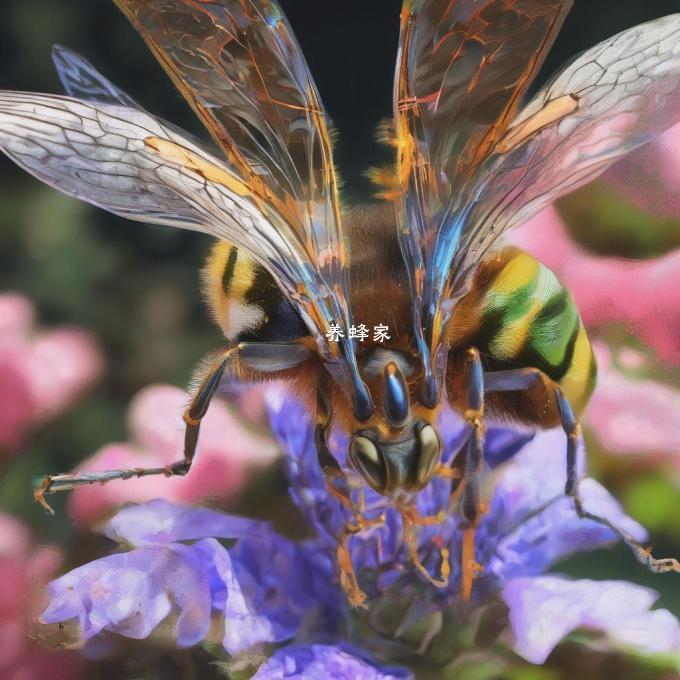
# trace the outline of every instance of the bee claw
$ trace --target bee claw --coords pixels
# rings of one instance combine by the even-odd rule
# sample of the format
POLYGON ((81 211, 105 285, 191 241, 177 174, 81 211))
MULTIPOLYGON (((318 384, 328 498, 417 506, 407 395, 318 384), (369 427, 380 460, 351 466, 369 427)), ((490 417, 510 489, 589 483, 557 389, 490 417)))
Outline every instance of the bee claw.
POLYGON ((428 526, 439 523, 446 518, 446 513, 442 511, 432 516, 421 516, 414 505, 399 508, 404 528, 404 542, 409 554, 412 563, 430 584, 439 589, 448 587, 451 570, 450 561, 450 554, 448 548, 438 545, 439 552, 441 557, 440 576, 438 579, 430 573, 421 560, 418 554, 417 534, 415 530, 416 526, 428 526))
POLYGON ((50 489, 52 485, 52 481, 50 477, 45 477, 34 491, 34 498, 45 510, 49 515, 54 516, 55 512, 54 510, 45 499, 45 494, 50 492, 50 489))
POLYGON ((656 573, 680 572, 680 561, 674 558, 654 558, 650 549, 641 548, 638 556, 638 560, 652 571, 656 573))
POLYGON ((340 583, 352 608, 358 608, 367 609, 365 602, 367 598, 366 594, 359 586, 351 559, 348 542, 351 534, 347 535, 337 548, 337 560, 340 571, 340 583))

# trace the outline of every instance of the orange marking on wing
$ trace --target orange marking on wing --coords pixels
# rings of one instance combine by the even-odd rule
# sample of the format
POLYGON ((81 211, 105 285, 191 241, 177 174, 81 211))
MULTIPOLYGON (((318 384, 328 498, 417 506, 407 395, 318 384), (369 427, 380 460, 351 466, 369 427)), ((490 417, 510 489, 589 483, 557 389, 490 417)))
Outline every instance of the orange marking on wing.
POLYGON ((282 201, 272 194, 263 182, 254 173, 250 173, 248 181, 244 181, 224 168, 202 158, 194 152, 172 141, 152 136, 144 138, 144 144, 165 159, 179 163, 182 167, 199 175, 207 180, 225 187, 239 196, 249 196, 253 198, 263 214, 267 214, 266 207, 262 204, 270 204, 288 223, 293 228, 299 227, 299 218, 291 201, 282 201))
POLYGON ((496 145, 495 150, 499 153, 504 154, 517 148, 543 129, 561 120, 578 109, 579 101, 575 95, 568 94, 550 101, 540 110, 516 126, 509 129, 496 145))
POLYGON ((270 101, 274 104, 293 110, 308 111, 312 110, 312 107, 305 105, 300 105, 294 104, 277 99, 273 98, 270 98, 270 101))
POLYGON ((153 136, 144 138, 144 144, 167 160, 177 162, 187 169, 200 175, 206 179, 226 187, 231 191, 240 196, 252 195, 253 191, 240 179, 223 168, 203 159, 195 153, 174 142, 153 136))

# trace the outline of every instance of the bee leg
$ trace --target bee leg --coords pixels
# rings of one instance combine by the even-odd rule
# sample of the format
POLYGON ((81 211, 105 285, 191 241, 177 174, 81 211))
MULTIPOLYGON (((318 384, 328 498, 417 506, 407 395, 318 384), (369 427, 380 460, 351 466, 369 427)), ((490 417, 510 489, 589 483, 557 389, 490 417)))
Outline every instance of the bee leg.
POLYGON ((483 420, 484 414, 484 373, 479 352, 474 348, 469 348, 465 365, 465 417, 472 430, 465 446, 463 475, 462 479, 453 477, 451 493, 453 498, 462 482, 463 486, 462 497, 462 513, 465 520, 465 524, 461 554, 461 596, 463 600, 470 600, 473 580, 482 567, 474 560, 474 543, 475 531, 482 511, 479 477, 481 473, 484 436, 483 420))
POLYGON ((326 427, 317 425, 315 432, 315 446, 320 467, 325 479, 327 488, 330 494, 348 508, 354 511, 355 508, 351 498, 349 486, 345 475, 334 456, 330 452, 326 444, 326 427))
MULTIPOLYGON (((680 561, 674 558, 666 558, 658 559, 652 556, 651 552, 637 541, 627 532, 603 517, 589 512, 584 508, 579 492, 579 483, 577 467, 577 447, 582 435, 580 424, 568 400, 560 388, 556 385, 552 387, 562 427, 567 437, 567 451, 566 458, 567 478, 565 486, 565 494, 572 499, 577 515, 582 519, 588 519, 608 528, 621 538, 631 550, 638 561, 652 571, 657 573, 672 572, 680 572, 680 561)), ((522 369, 489 373, 485 376, 487 392, 498 391, 517 391, 530 389, 540 382, 547 386, 555 384, 538 369, 522 369)))
POLYGON ((404 531, 404 543, 407 549, 412 563, 431 585, 441 589, 448 587, 451 568, 449 549, 443 546, 438 546, 441 559, 440 574, 439 579, 433 576, 422 562, 418 553, 418 526, 427 526, 443 522, 447 514, 443 512, 430 516, 421 516, 414 505, 407 505, 398 507, 402 520, 404 531))
POLYGON ((340 583, 352 607, 366 609, 365 601, 367 597, 366 593, 360 588, 352 560, 350 546, 352 537, 359 532, 382 525, 385 521, 384 513, 375 518, 369 519, 357 514, 355 518, 355 523, 347 522, 338 540, 338 546, 336 552, 340 583))
POLYGON ((465 521, 463 531, 463 540, 461 550, 461 598, 466 601, 471 597, 473 581, 476 575, 482 568, 476 561, 474 557, 474 541, 476 528, 483 509, 480 497, 479 480, 479 472, 481 467, 483 446, 483 429, 481 423, 474 425, 466 447, 465 476, 463 480, 462 511, 465 521))
POLYGON ((331 387, 329 383, 329 378, 324 371, 319 374, 317 381, 316 427, 314 435, 315 447, 320 468, 324 476, 329 493, 356 514, 356 510, 351 499, 349 486, 345 475, 340 466, 328 447, 328 439, 332 422, 332 412, 329 397, 331 387))
POLYGON ((565 487, 565 494, 573 499, 575 509, 580 519, 588 519, 607 527, 620 537, 632 551, 637 560, 651 571, 656 573, 675 572, 680 572, 680 561, 674 558, 656 558, 652 555, 650 550, 639 543, 626 531, 615 525, 606 518, 590 513, 583 507, 583 503, 579 493, 579 482, 576 465, 577 459, 577 447, 578 441, 581 437, 581 427, 573 412, 571 406, 561 390, 556 388, 555 396, 563 428, 568 437, 567 456, 567 481, 565 487))
POLYGON ((63 474, 45 477, 34 492, 35 500, 53 515, 53 511, 45 499, 45 494, 71 490, 83 485, 98 483, 103 484, 116 479, 123 480, 153 475, 171 476, 176 475, 182 476, 187 474, 192 464, 196 450, 201 419, 205 414, 211 399, 219 384, 228 363, 234 360, 231 349, 227 355, 215 364, 206 377, 183 416, 186 426, 185 432, 184 455, 182 460, 167 466, 148 468, 132 468, 112 470, 95 473, 63 474))
POLYGON ((454 459, 450 465, 439 464, 434 470, 433 477, 441 477, 452 481, 452 486, 455 482, 459 486, 464 474, 464 469, 462 463, 454 459))
POLYGON ((329 449, 328 442, 332 420, 332 411, 329 399, 330 385, 324 371, 317 377, 317 395, 316 424, 314 437, 319 465, 324 476, 329 493, 352 512, 353 520, 346 523, 338 539, 336 554, 340 584, 346 594, 348 601, 353 608, 367 608, 365 602, 367 595, 360 587, 352 561, 350 547, 352 536, 364 530, 385 522, 384 514, 372 520, 362 516, 364 509, 364 497, 362 492, 357 507, 352 500, 350 490, 346 477, 339 464, 329 449))
POLYGON ((353 608, 362 608, 367 609, 365 602, 367 598, 366 594, 359 585, 354 567, 352 561, 350 547, 351 537, 359 530, 348 523, 340 536, 336 553, 340 583, 343 590, 346 594, 348 601, 353 608))
POLYGON ((185 476, 190 470, 196 451, 201 420, 205 416, 210 402, 226 373, 236 379, 252 381, 262 381, 267 373, 270 377, 277 373, 283 374, 309 357, 309 351, 299 345, 289 344, 242 343, 221 354, 210 369, 183 415, 185 426, 184 454, 182 460, 163 467, 118 469, 92 473, 61 474, 45 477, 34 491, 35 500, 53 515, 53 511, 46 500, 44 495, 73 489, 84 485, 156 475, 171 476, 185 476))

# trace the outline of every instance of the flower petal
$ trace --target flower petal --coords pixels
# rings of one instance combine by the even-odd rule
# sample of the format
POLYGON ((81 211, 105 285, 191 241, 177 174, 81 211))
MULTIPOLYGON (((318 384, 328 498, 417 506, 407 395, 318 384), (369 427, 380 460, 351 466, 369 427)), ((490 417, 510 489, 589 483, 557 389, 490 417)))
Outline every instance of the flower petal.
MULTIPOLYGON (((593 521, 579 518, 575 511, 572 499, 561 497, 541 512, 521 522, 514 530, 507 534, 488 532, 495 544, 494 555, 487 561, 487 571, 496 575, 503 582, 516 577, 543 573, 554 563, 574 553, 592 550, 617 540, 616 534, 608 528, 593 521)), ((581 496, 587 509, 608 519, 615 525, 625 530, 639 540, 644 540, 646 533, 643 528, 624 514, 620 506, 601 485, 591 479, 585 479, 581 486, 581 496)))
POLYGON ((334 574, 316 574, 309 555, 301 546, 296 545, 272 532, 268 540, 264 542, 245 539, 239 541, 229 553, 230 564, 225 562, 219 572, 224 581, 227 593, 224 605, 225 627, 224 646, 229 653, 236 654, 257 643, 264 642, 279 642, 292 638, 297 632, 311 611, 321 609, 327 604, 320 596, 316 583, 319 577, 329 579, 334 574))
MULTIPOLYGON (((597 388, 589 405, 587 423, 591 424, 591 433, 601 445, 610 452, 636 456, 648 463, 656 463, 659 456, 669 456, 672 460, 677 458, 677 452, 680 448, 680 391, 652 380, 629 377, 612 366, 603 369, 599 355, 604 354, 606 349, 598 348, 598 363, 600 370, 597 388)), ((621 361, 623 352, 618 356, 621 361)))
MULTIPOLYGON (((607 527, 592 521, 579 518, 575 510, 573 500, 564 495, 566 476, 565 454, 567 445, 562 430, 553 430, 539 434, 504 468, 496 487, 489 511, 482 519, 477 538, 478 557, 486 567, 486 573, 494 575, 501 583, 513 578, 542 573, 558 560, 576 552, 595 549, 618 539, 616 534, 607 527)), ((585 509, 608 520, 614 525, 626 531, 637 540, 644 541, 647 535, 643 527, 625 515, 619 503, 595 480, 587 478, 581 481, 579 489, 585 509)), ((583 468, 583 450, 579 454, 579 468, 583 468)))
POLYGON ((124 508, 105 526, 104 533, 110 538, 119 542, 128 542, 136 546, 164 544, 180 541, 197 540, 210 537, 229 539, 267 537, 270 531, 269 523, 229 515, 204 508, 193 508, 171 503, 163 499, 156 499, 142 505, 131 505, 124 508))
POLYGON ((484 458, 488 466, 493 469, 513 458, 517 454, 528 444, 534 439, 536 433, 529 431, 527 432, 515 429, 496 427, 489 427, 486 432, 484 448, 484 458))
POLYGON ((405 669, 381 667, 357 650, 345 644, 337 645, 315 644, 298 647, 286 647, 275 652, 273 656, 261 666, 252 680, 279 680, 283 678, 317 680, 323 678, 332 678, 336 680, 405 680, 413 677, 411 673, 405 669))
MULTIPOLYGON (((286 452, 285 460, 290 484, 289 492, 293 501, 305 515, 309 523, 322 536, 328 537, 330 543, 341 530, 348 519, 342 505, 330 496, 316 456, 312 424, 308 413, 301 402, 282 389, 276 387, 266 392, 266 401, 271 428, 286 452)), ((338 431, 334 431, 332 435, 331 450, 342 466, 345 448, 335 440, 338 431)))
POLYGON ((11 292, 2 292, 0 296, 0 344, 21 341, 25 340, 33 328, 35 321, 35 308, 31 300, 22 294, 11 292))
POLYGON ((510 581, 503 589, 502 596, 509 609, 515 651, 532 663, 542 664, 557 644, 569 633, 580 627, 602 631, 615 643, 632 647, 643 653, 680 652, 680 622, 666 610, 649 610, 659 595, 652 590, 624 581, 569 580, 558 576, 544 576, 537 578, 521 578, 510 581))
MULTIPOLYGON (((216 570, 224 584, 226 591, 226 597, 224 601, 225 631, 223 642, 225 649, 231 654, 237 654, 258 643, 279 641, 272 624, 268 617, 252 602, 253 596, 257 593, 258 586, 247 572, 241 574, 240 579, 235 575, 231 558, 228 553, 221 556, 216 562, 216 570)), ((280 639, 286 639, 285 635, 280 639)))
POLYGON ((261 642, 282 642, 295 636, 310 612, 314 611, 337 623, 342 594, 326 585, 333 579, 334 565, 319 559, 316 546, 298 545, 274 533, 267 523, 241 519, 206 509, 177 506, 164 500, 157 500, 146 504, 124 508, 106 527, 108 537, 142 546, 128 552, 112 555, 82 566, 52 582, 49 588, 51 600, 42 617, 45 624, 77 619, 85 642, 106 631, 134 638, 144 638, 172 611, 176 616, 176 640, 179 647, 195 644, 205 637, 213 614, 223 612, 225 626, 224 647, 233 655, 261 642), (239 539, 229 551, 213 537, 239 539), (189 545, 176 541, 198 541, 189 545))
MULTIPOLYGON (((129 427, 135 441, 145 449, 164 458, 173 463, 183 446, 185 425, 182 416, 187 404, 187 393, 175 386, 160 384, 148 386, 139 392, 132 401, 128 414, 129 427)), ((200 452, 199 460, 207 454, 232 461, 234 467, 265 465, 271 463, 279 452, 271 439, 255 435, 241 424, 234 414, 217 398, 212 404, 201 423, 200 452)))
POLYGON ((14 453, 21 447, 26 432, 35 414, 35 399, 27 366, 27 357, 28 351, 23 347, 0 346, 0 403, 2 407, 0 411, 0 450, 14 453))
POLYGON ((103 357, 93 337, 86 331, 76 328, 58 328, 40 336, 30 345, 27 363, 33 394, 36 401, 36 419, 43 420, 61 412, 79 398, 86 389, 99 378, 103 370, 103 357))
POLYGON ((179 646, 192 645, 204 638, 209 626, 212 603, 208 571, 199 554, 187 546, 177 545, 170 547, 148 547, 105 557, 80 567, 53 581, 49 585, 50 603, 41 616, 43 623, 56 623, 78 618, 82 639, 86 641, 105 630, 136 639, 146 638, 159 623, 174 609, 178 615, 176 637, 179 646))

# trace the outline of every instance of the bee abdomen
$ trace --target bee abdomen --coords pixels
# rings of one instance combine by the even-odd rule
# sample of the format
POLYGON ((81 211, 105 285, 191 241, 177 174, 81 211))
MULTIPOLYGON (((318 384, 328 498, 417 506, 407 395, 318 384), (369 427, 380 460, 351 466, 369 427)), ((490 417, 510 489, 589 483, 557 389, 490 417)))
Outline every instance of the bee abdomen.
POLYGON ((467 327, 465 342, 480 349, 487 371, 537 368, 559 384, 577 412, 584 408, 593 390, 596 376, 596 365, 591 346, 574 302, 553 272, 526 253, 510 246, 481 265, 470 293, 460 303, 461 310, 452 321, 453 331, 458 316, 458 326, 467 327))
POLYGON ((293 340, 308 334, 306 327, 295 310, 283 294, 269 273, 253 259, 233 245, 224 241, 217 241, 202 271, 203 290, 214 318, 228 340, 238 342, 283 342, 293 340))

